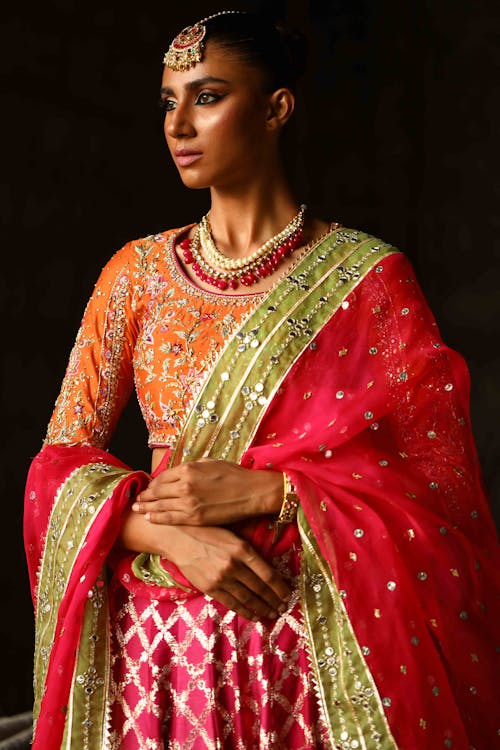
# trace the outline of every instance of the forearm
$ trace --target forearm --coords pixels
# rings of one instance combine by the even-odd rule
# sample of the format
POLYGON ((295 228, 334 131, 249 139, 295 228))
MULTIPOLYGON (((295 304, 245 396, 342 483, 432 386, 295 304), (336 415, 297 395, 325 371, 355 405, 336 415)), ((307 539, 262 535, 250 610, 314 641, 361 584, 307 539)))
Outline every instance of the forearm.
POLYGON ((199 462, 189 462, 164 471, 153 478, 148 487, 138 495, 131 509, 153 524, 200 526, 222 526, 239 521, 279 512, 284 498, 283 472, 271 470, 251 470, 229 462, 203 458, 199 462))
POLYGON ((272 470, 258 470, 252 472, 249 478, 250 497, 248 501, 249 507, 252 508, 252 515, 256 516, 267 514, 273 514, 279 512, 283 501, 283 473, 272 470))
POLYGON ((124 514, 119 542, 132 551, 158 554, 174 563, 192 586, 248 619, 255 620, 259 617, 275 618, 285 610, 290 594, 289 588, 281 576, 271 565, 258 555, 250 545, 230 530, 214 526, 159 525, 151 524, 144 516, 130 511, 124 514))
POLYGON ((158 554, 163 557, 168 557, 169 540, 175 532, 175 527, 152 524, 141 515, 128 510, 124 515, 120 534, 118 538, 118 543, 123 547, 129 550, 137 552, 147 552, 151 554, 158 554))

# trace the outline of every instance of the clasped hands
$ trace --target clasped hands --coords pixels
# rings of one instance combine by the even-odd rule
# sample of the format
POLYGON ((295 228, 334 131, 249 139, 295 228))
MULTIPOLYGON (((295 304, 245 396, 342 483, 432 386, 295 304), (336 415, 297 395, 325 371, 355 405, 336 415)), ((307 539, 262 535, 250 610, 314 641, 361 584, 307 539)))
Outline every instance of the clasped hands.
POLYGON ((282 476, 280 472, 265 470, 250 470, 229 462, 202 458, 200 461, 186 463, 160 472, 137 497, 132 507, 133 511, 142 515, 151 523, 176 528, 176 535, 171 539, 166 556, 174 563, 194 586, 248 619, 256 620, 260 617, 274 618, 284 611, 291 592, 281 575, 246 542, 224 526, 242 520, 279 511, 282 500, 282 476))

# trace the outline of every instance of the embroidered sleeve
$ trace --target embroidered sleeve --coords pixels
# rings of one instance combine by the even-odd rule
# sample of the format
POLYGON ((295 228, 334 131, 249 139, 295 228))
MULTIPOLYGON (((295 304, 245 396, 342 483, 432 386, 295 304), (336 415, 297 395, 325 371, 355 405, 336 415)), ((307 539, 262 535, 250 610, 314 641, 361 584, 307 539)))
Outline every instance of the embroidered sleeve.
POLYGON ((130 395, 133 385, 132 355, 138 327, 133 312, 131 271, 129 262, 130 246, 126 245, 115 254, 102 271, 88 304, 71 354, 61 390, 48 427, 45 444, 90 445, 101 448, 107 447, 118 418, 130 395))

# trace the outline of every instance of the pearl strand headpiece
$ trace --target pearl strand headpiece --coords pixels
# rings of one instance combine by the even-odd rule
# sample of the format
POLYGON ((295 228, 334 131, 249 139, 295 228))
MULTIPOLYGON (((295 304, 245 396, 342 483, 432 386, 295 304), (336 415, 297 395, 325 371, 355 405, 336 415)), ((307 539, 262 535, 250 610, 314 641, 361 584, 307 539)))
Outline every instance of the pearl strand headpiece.
POLYGON ((245 11, 233 10, 225 10, 211 15, 190 26, 183 29, 173 40, 163 58, 163 63, 169 68, 175 71, 181 71, 188 70, 202 60, 204 48, 204 40, 206 33, 206 28, 205 24, 212 19, 219 16, 245 13, 245 11))

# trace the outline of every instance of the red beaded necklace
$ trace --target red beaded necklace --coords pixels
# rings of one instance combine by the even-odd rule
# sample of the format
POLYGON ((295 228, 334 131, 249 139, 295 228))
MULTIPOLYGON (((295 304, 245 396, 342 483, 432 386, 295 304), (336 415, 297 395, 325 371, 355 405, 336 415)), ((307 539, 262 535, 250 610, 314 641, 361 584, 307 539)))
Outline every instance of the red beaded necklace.
POLYGON ((179 242, 184 262, 192 267, 193 271, 198 278, 221 291, 224 291, 229 288, 235 290, 239 285, 250 286, 262 279, 272 274, 283 259, 288 256, 303 243, 304 235, 301 224, 278 245, 269 240, 270 248, 265 254, 251 260, 247 264, 239 260, 237 269, 219 268, 210 265, 202 255, 200 249, 200 225, 196 227, 193 238, 185 238, 179 242))

